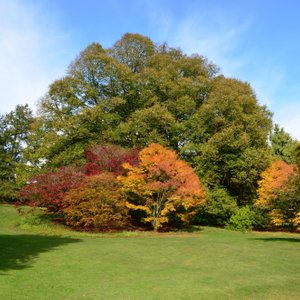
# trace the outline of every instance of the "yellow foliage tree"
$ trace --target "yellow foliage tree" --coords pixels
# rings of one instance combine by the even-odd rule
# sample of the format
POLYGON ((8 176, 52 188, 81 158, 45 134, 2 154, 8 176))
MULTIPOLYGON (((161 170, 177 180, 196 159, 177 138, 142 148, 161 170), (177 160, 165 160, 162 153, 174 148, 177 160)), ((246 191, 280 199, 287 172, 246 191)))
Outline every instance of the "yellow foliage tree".
POLYGON ((258 192, 258 198, 256 202, 256 206, 260 206, 265 208, 269 206, 270 200, 276 196, 276 190, 281 189, 288 180, 290 176, 291 176, 295 173, 294 166, 290 165, 283 161, 274 161, 261 175, 261 179, 258 183, 259 187, 258 192))
POLYGON ((258 198, 256 201, 255 205, 264 209, 268 209, 270 218, 273 225, 278 226, 283 226, 287 223, 297 227, 298 225, 300 213, 297 213, 297 199, 295 200, 293 195, 295 188, 295 184, 292 184, 297 178, 296 168, 292 165, 290 165, 283 161, 274 161, 261 175, 262 179, 259 181, 258 198))
POLYGON ((71 226, 87 230, 107 230, 124 228, 127 224, 127 209, 120 193, 120 184, 116 180, 114 174, 110 173, 100 173, 102 174, 87 177, 82 184, 68 192, 64 198, 64 203, 65 207, 63 211, 66 223, 71 226))
POLYGON ((139 165, 134 167, 126 162, 123 166, 127 172, 125 176, 119 176, 118 179, 122 185, 122 190, 126 196, 128 208, 134 210, 141 210, 145 212, 146 216, 143 221, 151 223, 155 231, 169 221, 169 214, 172 212, 178 216, 183 222, 187 222, 190 216, 194 214, 196 208, 205 202, 205 192, 202 184, 193 170, 186 162, 179 160, 176 152, 169 150, 158 144, 151 144, 139 153, 139 165))

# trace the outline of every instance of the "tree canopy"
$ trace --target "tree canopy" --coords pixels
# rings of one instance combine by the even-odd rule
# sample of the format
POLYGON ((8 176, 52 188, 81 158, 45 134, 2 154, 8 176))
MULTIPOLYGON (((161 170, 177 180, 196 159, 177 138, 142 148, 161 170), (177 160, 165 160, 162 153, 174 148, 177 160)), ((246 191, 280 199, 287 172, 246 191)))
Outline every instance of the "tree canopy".
MULTIPOLYGON (((8 191, 4 184, 17 182, 24 185, 33 183, 31 176, 36 173, 36 179, 44 181, 45 185, 51 185, 43 175, 50 174, 49 179, 59 177, 65 167, 83 172, 85 176, 98 175, 102 172, 112 172, 123 175, 126 169, 128 174, 143 164, 137 157, 138 151, 154 144, 167 149, 171 159, 183 161, 193 168, 208 192, 208 202, 202 213, 219 218, 218 224, 225 224, 227 219, 237 212, 238 207, 252 207, 257 197, 258 183, 274 159, 284 161, 288 164, 299 163, 299 145, 281 127, 272 125, 272 114, 265 106, 260 105, 254 91, 248 83, 222 75, 217 67, 206 58, 198 54, 188 55, 179 49, 170 47, 166 44, 157 44, 147 37, 139 34, 126 33, 121 39, 115 42, 111 48, 106 49, 98 43, 89 44, 70 64, 64 76, 51 83, 47 92, 39 101, 37 114, 34 118, 29 108, 18 106, 14 112, 0 117, 0 152, 1 158, 0 173, 2 190, 8 191), (124 169, 122 162, 128 162, 131 166, 124 169)), ((91 187, 87 184, 82 186, 82 193, 88 192, 91 187)), ((175 167, 185 169, 185 165, 181 163, 173 163, 175 167)), ((58 201, 64 201, 62 193, 58 201)))
POLYGON ((14 110, 0 117, 0 198, 7 200, 16 199, 16 192, 17 188, 16 179, 17 166, 24 158, 24 150, 28 144, 28 139, 30 132, 30 125, 33 118, 31 109, 26 105, 18 105, 14 110))
POLYGON ((295 153, 297 141, 293 139, 289 133, 285 132, 283 128, 280 128, 278 124, 275 124, 275 125, 272 132, 270 136, 271 147, 273 155, 278 159, 281 160, 285 161, 287 163, 295 163, 296 161, 295 153))
POLYGON ((70 65, 65 76, 53 82, 48 91, 39 104, 39 115, 35 122, 34 131, 29 138, 31 142, 28 159, 44 161, 46 166, 55 167, 84 164, 84 151, 93 145, 110 143, 128 147, 143 147, 155 142, 171 148, 192 165, 205 184, 213 188, 220 186, 228 190, 229 194, 237 198, 239 203, 250 203, 254 198, 260 173, 269 165, 271 153, 267 141, 272 126, 271 113, 263 106, 259 105, 254 92, 248 84, 235 79, 227 78, 220 74, 218 68, 201 55, 186 55, 180 49, 172 48, 166 44, 158 45, 145 36, 127 33, 109 49, 104 49, 100 44, 94 43, 85 48, 70 65))
POLYGON ((201 182, 192 169, 186 162, 179 160, 177 155, 174 151, 169 150, 158 144, 151 144, 140 152, 139 156, 140 164, 135 167, 126 162, 123 166, 127 171, 126 175, 118 177, 122 185, 122 190, 126 195, 128 208, 134 210, 140 210, 145 213, 144 222, 151 222, 155 232, 164 223, 168 223, 170 213, 177 214, 182 221, 187 221, 189 216, 194 213, 196 208, 203 204, 205 200, 204 196, 205 192, 201 182))

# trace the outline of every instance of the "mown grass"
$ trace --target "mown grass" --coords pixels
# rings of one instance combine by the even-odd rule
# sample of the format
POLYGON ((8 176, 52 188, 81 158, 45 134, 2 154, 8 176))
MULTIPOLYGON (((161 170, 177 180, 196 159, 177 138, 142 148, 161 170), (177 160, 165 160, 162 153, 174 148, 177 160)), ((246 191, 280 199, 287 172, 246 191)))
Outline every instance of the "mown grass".
POLYGON ((0 299, 148 299, 300 299, 300 236, 295 234, 281 233, 243 233, 211 228, 204 228, 198 232, 188 233, 141 233, 93 234, 73 232, 61 226, 54 226, 48 223, 31 224, 18 215, 13 207, 6 205, 0 205, 0 299))

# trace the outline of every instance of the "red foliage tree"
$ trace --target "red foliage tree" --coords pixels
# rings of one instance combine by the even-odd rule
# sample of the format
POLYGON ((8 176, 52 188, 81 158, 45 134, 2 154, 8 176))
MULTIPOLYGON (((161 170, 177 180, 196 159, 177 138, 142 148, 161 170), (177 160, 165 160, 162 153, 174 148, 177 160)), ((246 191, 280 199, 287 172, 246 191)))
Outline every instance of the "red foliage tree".
POLYGON ((89 161, 86 165, 86 174, 89 176, 99 174, 102 172, 111 172, 117 175, 124 174, 125 171, 122 165, 124 163, 129 163, 134 166, 138 164, 138 157, 139 149, 125 149, 121 147, 114 145, 97 145, 92 147, 85 152, 86 158, 89 161))
POLYGON ((56 171, 37 175, 31 178, 27 185, 21 189, 19 194, 19 198, 23 204, 25 203, 31 206, 45 207, 50 212, 61 213, 64 206, 63 200, 65 193, 74 188, 81 182, 85 175, 82 169, 77 168, 73 167, 63 167, 56 171))

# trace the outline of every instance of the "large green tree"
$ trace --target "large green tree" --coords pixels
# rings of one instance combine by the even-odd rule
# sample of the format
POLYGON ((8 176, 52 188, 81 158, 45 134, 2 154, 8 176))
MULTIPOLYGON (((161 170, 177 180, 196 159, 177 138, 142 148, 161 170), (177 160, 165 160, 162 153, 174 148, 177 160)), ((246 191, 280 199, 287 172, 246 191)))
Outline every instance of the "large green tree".
POLYGON ((270 159, 270 152, 267 142, 267 138, 272 125, 270 112, 264 106, 260 106, 257 101, 253 91, 248 84, 235 79, 228 79, 221 76, 213 79, 211 90, 207 98, 192 117, 186 123, 185 138, 181 152, 192 163, 207 185, 211 187, 222 186, 226 187, 232 196, 236 196, 238 200, 238 204, 244 204, 251 201, 255 197, 255 193, 260 173, 268 166, 270 159))
POLYGON ((31 141, 28 154, 33 161, 44 161, 46 166, 59 166, 83 163, 83 154, 85 149, 95 144, 113 143, 128 147, 142 147, 150 143, 159 143, 174 149, 193 166, 209 188, 224 187, 230 196, 237 197, 238 204, 250 203, 255 196, 256 183, 262 170, 268 165, 270 154, 267 139, 271 129, 271 115, 265 107, 258 104, 255 94, 248 84, 235 79, 230 79, 218 74, 218 68, 200 55, 186 55, 180 49, 170 48, 167 44, 156 45, 147 37, 137 34, 127 33, 108 50, 95 42, 82 51, 69 67, 66 76, 52 83, 47 93, 40 103, 39 114, 34 126, 35 130, 30 137, 31 141))
POLYGON ((15 198, 16 184, 16 172, 18 164, 22 164, 23 153, 28 143, 28 137, 32 120, 32 112, 28 105, 18 105, 14 110, 0 117, 0 198, 3 200, 11 200, 15 198))

